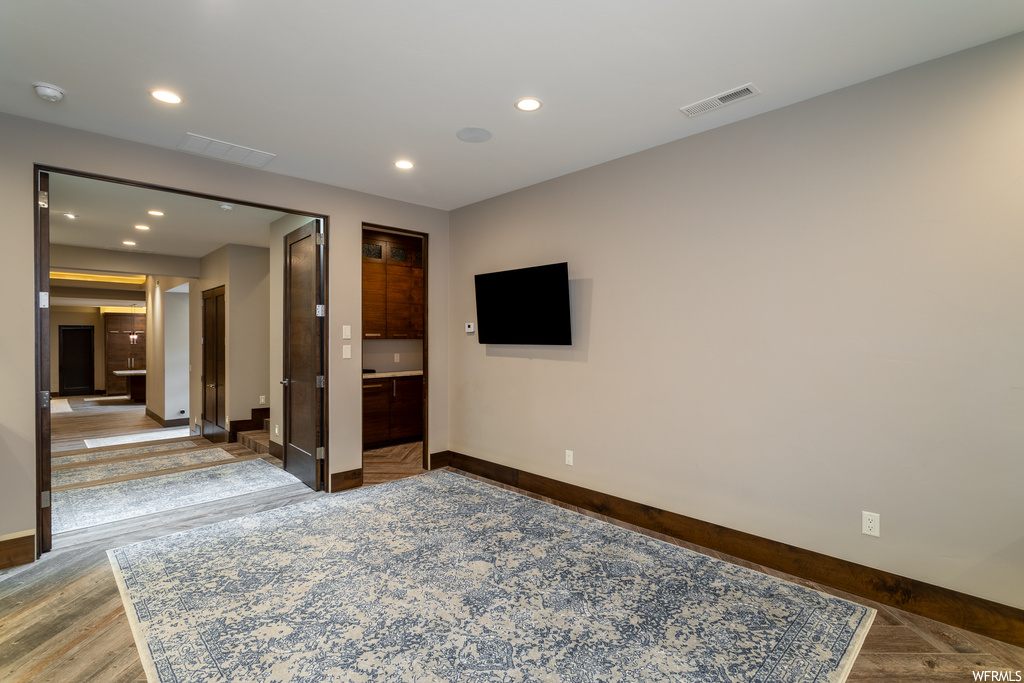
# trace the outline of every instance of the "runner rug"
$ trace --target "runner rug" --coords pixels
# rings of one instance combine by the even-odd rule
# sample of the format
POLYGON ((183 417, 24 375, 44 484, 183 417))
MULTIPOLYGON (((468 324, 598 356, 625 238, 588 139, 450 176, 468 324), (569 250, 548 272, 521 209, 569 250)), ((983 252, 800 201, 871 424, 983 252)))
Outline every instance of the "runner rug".
POLYGON ((875 614, 872 609, 711 558, 446 471, 435 472, 335 495, 107 551, 150 682, 175 681, 549 681, 835 682, 844 681, 875 614))
POLYGON ((162 429, 116 436, 85 439, 84 443, 87 448, 97 448, 124 444, 167 439, 179 439, 191 436, 191 431, 189 427, 162 429))
POLYGON ((51 484, 54 489, 115 478, 208 463, 236 460, 234 456, 219 447, 163 455, 158 452, 150 454, 137 454, 130 456, 112 456, 113 461, 88 461, 63 465, 54 465, 51 477, 51 484))
POLYGON ((266 489, 298 483, 298 479, 262 459, 256 459, 83 488, 56 491, 52 492, 52 532, 58 533, 222 499, 266 489))

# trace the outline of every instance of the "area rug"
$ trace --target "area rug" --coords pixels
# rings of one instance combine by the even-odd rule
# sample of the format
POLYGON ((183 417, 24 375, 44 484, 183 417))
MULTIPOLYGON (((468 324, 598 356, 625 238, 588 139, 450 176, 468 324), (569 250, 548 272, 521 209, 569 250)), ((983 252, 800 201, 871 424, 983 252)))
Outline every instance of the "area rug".
POLYGON ((52 399, 50 403, 50 411, 51 415, 65 413, 71 413, 73 410, 68 399, 52 399))
POLYGON ((94 448, 132 443, 169 439, 186 438, 192 435, 189 427, 178 428, 155 430, 115 436, 90 439, 83 440, 87 448, 94 448))
POLYGON ((72 463, 88 462, 124 456, 144 454, 195 447, 196 443, 192 441, 178 441, 171 443, 163 443, 112 450, 104 450, 84 453, 80 452, 67 455, 51 454, 51 463, 55 466, 61 466, 72 463))
POLYGON ((52 532, 58 533, 222 499, 266 489, 298 483, 298 479, 262 459, 257 459, 85 488, 52 492, 52 532))
POLYGON ((687 550, 452 473, 437 471, 407 479, 355 490, 107 551, 150 682, 191 681, 405 681, 484 682, 542 681, 843 682, 874 616, 874 610, 687 550))
POLYGON ((154 472, 198 464, 236 460, 234 456, 220 448, 210 448, 200 450, 164 455, 145 455, 134 459, 94 464, 80 463, 68 468, 56 468, 52 470, 51 483, 54 488, 73 485, 125 476, 154 472))

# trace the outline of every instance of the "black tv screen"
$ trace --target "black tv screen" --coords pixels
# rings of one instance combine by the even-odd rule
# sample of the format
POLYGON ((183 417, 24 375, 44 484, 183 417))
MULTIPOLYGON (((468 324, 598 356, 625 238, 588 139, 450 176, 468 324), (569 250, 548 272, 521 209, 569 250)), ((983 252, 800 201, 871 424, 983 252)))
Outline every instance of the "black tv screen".
POLYGON ((567 262, 548 265, 475 275, 475 280, 478 340, 480 344, 572 345, 570 306, 567 262))

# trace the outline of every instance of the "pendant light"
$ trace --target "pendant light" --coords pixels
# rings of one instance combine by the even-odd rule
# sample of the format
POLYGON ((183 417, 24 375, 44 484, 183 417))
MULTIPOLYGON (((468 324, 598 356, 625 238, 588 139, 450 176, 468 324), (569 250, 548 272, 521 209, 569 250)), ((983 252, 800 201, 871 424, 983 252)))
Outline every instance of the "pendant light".
POLYGON ((132 304, 132 331, 129 336, 129 340, 130 344, 137 344, 138 338, 136 310, 136 305, 132 304))

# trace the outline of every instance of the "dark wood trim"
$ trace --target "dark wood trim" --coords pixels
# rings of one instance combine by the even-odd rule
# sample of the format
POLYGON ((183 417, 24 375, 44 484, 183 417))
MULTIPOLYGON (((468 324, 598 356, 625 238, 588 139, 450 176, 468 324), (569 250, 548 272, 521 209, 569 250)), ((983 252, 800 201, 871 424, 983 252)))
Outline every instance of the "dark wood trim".
POLYGON ((334 493, 355 488, 362 486, 363 480, 363 471, 362 468, 330 474, 330 492, 334 493))
POLYGON ((189 426, 190 422, 188 417, 170 420, 165 420, 147 407, 145 412, 146 416, 160 424, 163 428, 172 427, 189 426))
POLYGON ((1018 646, 1024 646, 1024 610, 768 539, 675 513, 451 451, 446 451, 432 455, 431 470, 446 465, 650 530, 677 538, 719 552, 829 586, 855 595, 1018 646))
POLYGON ((269 443, 269 453, 274 456, 282 460, 284 452, 283 444, 271 440, 269 443))
POLYGON ((255 408, 250 411, 251 417, 247 420, 231 420, 229 424, 229 437, 228 441, 233 443, 238 441, 238 432, 262 430, 264 427, 264 421, 270 418, 270 407, 265 408, 255 408))
POLYGON ((49 308, 40 307, 40 295, 44 293, 49 296, 50 247, 49 200, 41 206, 39 192, 46 192, 49 196, 49 174, 36 164, 34 171, 32 200, 34 209, 35 293, 33 304, 35 313, 35 365, 36 385, 34 394, 36 431, 35 437, 36 465, 36 532, 33 539, 35 557, 52 549, 52 509, 49 502, 51 491, 51 420, 49 408, 40 400, 41 392, 51 390, 51 373, 50 352, 51 346, 49 308))
POLYGON ((36 540, 32 533, 27 535, 0 541, 0 570, 6 569, 34 562, 36 558, 36 540))

